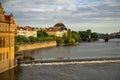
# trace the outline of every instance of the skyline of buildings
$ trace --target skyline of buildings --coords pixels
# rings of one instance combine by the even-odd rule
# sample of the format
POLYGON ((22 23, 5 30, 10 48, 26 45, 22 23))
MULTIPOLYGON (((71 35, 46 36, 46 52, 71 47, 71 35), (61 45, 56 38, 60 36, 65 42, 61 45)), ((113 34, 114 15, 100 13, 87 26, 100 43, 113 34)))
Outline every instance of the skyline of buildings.
POLYGON ((120 1, 112 0, 91 0, 93 1, 85 0, 62 0, 64 1, 58 0, 53 0, 49 2, 50 1, 44 0, 26 1, 22 0, 18 1, 19 0, 1 0, 2 3, 5 8, 6 13, 10 13, 11 12, 13 13, 16 20, 19 25, 22 26, 28 25, 34 27, 39 27, 44 28, 50 26, 55 23, 58 22, 62 22, 66 24, 68 28, 76 31, 83 30, 91 29, 92 31, 102 33, 110 33, 115 32, 120 30, 120 24, 119 26, 120 18, 120 10, 119 12, 120 5, 120 1), (23 3, 27 3, 28 4, 23 4, 23 3), (30 6, 33 5, 35 6, 30 6))
POLYGON ((56 23, 53 27, 43 28, 36 28, 28 26, 25 26, 21 27, 17 26, 16 35, 19 35, 27 37, 34 36, 32 37, 37 37, 37 31, 41 31, 45 32, 49 35, 51 35, 59 37, 63 37, 65 33, 66 34, 67 34, 67 30, 66 26, 62 23, 56 23))

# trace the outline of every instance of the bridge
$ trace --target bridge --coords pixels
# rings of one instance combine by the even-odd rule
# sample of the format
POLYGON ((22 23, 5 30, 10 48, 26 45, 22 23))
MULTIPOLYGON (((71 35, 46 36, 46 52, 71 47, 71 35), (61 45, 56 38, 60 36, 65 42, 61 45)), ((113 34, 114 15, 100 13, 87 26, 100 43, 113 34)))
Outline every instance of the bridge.
POLYGON ((98 39, 102 39, 106 42, 107 42, 111 39, 115 39, 116 38, 120 39, 119 35, 118 37, 108 36, 104 36, 102 37, 98 37, 98 39))
MULTIPOLYGON (((104 34, 100 36, 99 34, 98 39, 102 39, 106 42, 107 42, 111 39, 117 38, 120 39, 120 34, 118 35, 112 35, 104 34)), ((93 39, 94 41, 94 38, 89 37, 88 39, 89 41, 93 39)))

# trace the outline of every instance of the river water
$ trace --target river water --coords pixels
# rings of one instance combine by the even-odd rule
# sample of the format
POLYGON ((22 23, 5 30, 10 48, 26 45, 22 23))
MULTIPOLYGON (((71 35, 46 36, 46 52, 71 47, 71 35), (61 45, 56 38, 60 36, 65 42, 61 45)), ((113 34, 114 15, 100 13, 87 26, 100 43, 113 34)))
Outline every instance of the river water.
MULTIPOLYGON (((115 63, 100 63, 88 64, 74 64, 56 65, 37 65, 21 66, 3 73, 1 74, 0 75, 0 80, 120 80, 120 64, 119 62, 115 62, 115 63)), ((120 39, 112 39, 107 43, 106 43, 102 40, 101 40, 94 42, 85 42, 78 44, 80 45, 72 46, 61 46, 49 48, 44 49, 40 49, 28 51, 18 52, 25 55, 29 54, 30 55, 36 59, 48 60, 61 59, 79 59, 98 58, 120 58, 120 39)))
POLYGON ((41 49, 29 51, 24 51, 19 53, 22 53, 26 55, 30 55, 36 59, 43 59, 47 60, 46 59, 48 60, 51 59, 49 60, 54 59, 65 59, 69 58, 73 59, 76 58, 74 59, 90 58, 105 58, 103 57, 108 58, 106 57, 110 58, 109 57, 113 58, 120 57, 120 39, 113 39, 109 40, 109 42, 107 43, 103 42, 105 41, 101 39, 101 40, 94 42, 88 42, 80 43, 79 45, 73 46, 61 46, 44 49, 41 49))

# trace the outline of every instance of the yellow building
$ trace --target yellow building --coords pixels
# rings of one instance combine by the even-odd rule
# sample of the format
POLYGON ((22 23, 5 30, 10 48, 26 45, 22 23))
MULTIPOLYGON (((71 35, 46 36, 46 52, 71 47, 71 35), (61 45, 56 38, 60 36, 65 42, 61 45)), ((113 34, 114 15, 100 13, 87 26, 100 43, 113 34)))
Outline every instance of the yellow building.
POLYGON ((63 23, 59 22, 60 23, 56 23, 54 26, 54 27, 46 29, 47 30, 43 30, 47 33, 49 34, 47 35, 53 35, 59 37, 63 37, 66 33, 67 35, 67 29, 65 25, 63 23))
POLYGON ((35 28, 27 27, 17 27, 17 35, 19 35, 27 37, 31 36, 36 37, 37 37, 37 30, 33 29, 35 28))
POLYGON ((61 30, 45 30, 45 32, 49 35, 53 35, 59 37, 63 37, 65 33, 66 35, 67 33, 67 31, 65 30, 59 31, 61 30))
POLYGON ((16 23, 12 14, 8 15, 5 14, 2 6, 0 2, 0 73, 5 71, 9 69, 14 67, 15 66, 15 62, 14 58, 15 60, 14 55, 14 36, 16 27, 16 23))

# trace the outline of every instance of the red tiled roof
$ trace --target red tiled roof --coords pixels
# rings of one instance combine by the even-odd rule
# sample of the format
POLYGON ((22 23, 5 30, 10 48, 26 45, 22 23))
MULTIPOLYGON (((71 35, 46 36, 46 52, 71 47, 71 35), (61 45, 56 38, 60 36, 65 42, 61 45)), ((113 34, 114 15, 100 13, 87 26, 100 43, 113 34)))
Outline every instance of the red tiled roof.
POLYGON ((10 16, 6 15, 4 15, 5 19, 6 22, 10 22, 10 16))
POLYGON ((60 30, 51 29, 53 30, 47 29, 43 31, 48 32, 58 32, 60 30))
POLYGON ((28 31, 33 31, 33 29, 28 27, 21 27, 17 26, 17 30, 22 30, 20 29, 28 31))

